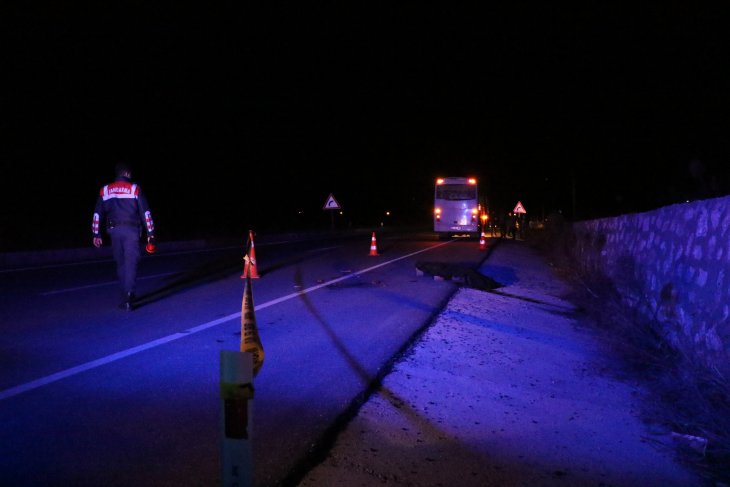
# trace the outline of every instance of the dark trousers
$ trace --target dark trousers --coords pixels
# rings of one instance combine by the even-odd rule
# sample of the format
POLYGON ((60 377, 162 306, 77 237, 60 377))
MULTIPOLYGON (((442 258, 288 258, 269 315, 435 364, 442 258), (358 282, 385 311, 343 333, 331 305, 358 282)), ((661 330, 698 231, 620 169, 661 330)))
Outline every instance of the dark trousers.
POLYGON ((136 280, 137 269, 141 254, 140 245, 140 232, 138 227, 130 226, 118 226, 109 230, 112 245, 113 255, 116 262, 117 273, 121 288, 123 294, 134 293, 136 280))

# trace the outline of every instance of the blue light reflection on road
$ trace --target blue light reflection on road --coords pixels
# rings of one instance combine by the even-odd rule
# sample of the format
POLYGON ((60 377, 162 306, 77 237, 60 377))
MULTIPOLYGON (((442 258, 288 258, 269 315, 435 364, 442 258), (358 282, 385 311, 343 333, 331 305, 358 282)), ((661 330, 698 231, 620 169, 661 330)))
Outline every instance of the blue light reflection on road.
MULTIPOLYGON (((241 317, 241 311, 199 325, 182 332, 173 334, 94 360, 85 363, 53 374, 0 391, 0 400, 6 399, 101 366, 105 365, 152 348, 180 339, 241 317)), ((374 270, 421 253, 446 245, 453 241, 449 241, 431 247, 407 254, 326 282, 274 299, 254 307, 255 311, 264 309, 302 295, 374 270)))

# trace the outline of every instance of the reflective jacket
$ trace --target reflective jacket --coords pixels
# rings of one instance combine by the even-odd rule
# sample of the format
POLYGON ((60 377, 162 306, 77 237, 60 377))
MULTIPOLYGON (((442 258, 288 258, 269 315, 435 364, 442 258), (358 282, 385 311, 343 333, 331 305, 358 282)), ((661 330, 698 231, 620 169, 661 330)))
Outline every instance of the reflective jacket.
POLYGON ((131 226, 141 230, 142 226, 146 230, 147 236, 154 236, 154 224, 146 198, 137 184, 125 177, 119 177, 113 182, 102 187, 96 202, 92 223, 92 232, 94 237, 101 237, 100 223, 106 220, 107 230, 119 226, 131 226))

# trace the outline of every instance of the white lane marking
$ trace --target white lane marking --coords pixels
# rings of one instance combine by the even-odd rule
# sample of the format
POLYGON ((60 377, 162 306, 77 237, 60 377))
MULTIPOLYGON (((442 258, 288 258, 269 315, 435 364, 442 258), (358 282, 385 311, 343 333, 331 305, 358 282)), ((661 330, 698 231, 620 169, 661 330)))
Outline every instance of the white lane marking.
MULTIPOLYGON (((103 287, 111 285, 118 284, 118 281, 107 281, 107 282, 91 284, 77 287, 49 291, 40 293, 41 296, 45 296, 80 290, 98 287, 103 287)), ((140 280, 150 279, 175 274, 181 274, 178 272, 170 272, 166 273, 162 273, 138 278, 140 280)), ((334 246, 319 249, 311 250, 307 253, 313 253, 325 251, 337 248, 340 246, 334 246)), ((225 248, 226 250, 231 248, 225 248)), ((220 248, 216 250, 221 250, 220 248)))
MULTIPOLYGON (((30 266, 18 268, 0 269, 0 274, 17 272, 42 270, 56 268, 70 267, 88 265, 94 265, 104 263, 113 263, 114 259, 110 256, 109 258, 94 260, 87 260, 53 264, 47 264, 34 266, 30 266)), ((218 248, 206 249, 196 249, 181 251, 169 252, 165 252, 161 254, 143 256, 144 259, 153 259, 161 257, 198 253, 205 253, 232 249, 240 247, 216 247, 218 248)))
MULTIPOLYGON (((118 284, 118 281, 107 281, 109 282, 98 283, 87 285, 70 288, 66 288, 62 289, 49 291, 41 293, 40 295, 43 296, 53 295, 68 292, 97 287, 101 287, 111 285, 118 284)), ((163 273, 140 277, 137 279, 140 280, 151 279, 180 273, 176 272, 166 272, 168 273, 163 273)))
MULTIPOLYGON (((17 268, 0 269, 0 274, 27 271, 31 271, 84 265, 106 263, 110 263, 114 262, 114 258, 110 257, 109 258, 96 260, 87 260, 72 262, 21 267, 17 268)), ((229 250, 238 249, 244 250, 244 246, 228 246, 224 247, 219 247, 203 249, 195 249, 175 251, 166 251, 152 255, 147 255, 143 257, 146 259, 152 259, 170 256, 200 253, 206 253, 229 250)), ((300 243, 296 240, 290 241, 282 241, 262 244, 258 244, 259 247, 264 247, 280 245, 284 245, 292 243, 300 243)))
MULTIPOLYGON (((159 346, 224 323, 240 317, 241 311, 199 325, 182 332, 172 334, 92 361, 34 380, 0 391, 0 401, 81 373, 159 346)), ((261 310, 324 287, 374 270, 398 261, 448 244, 453 241, 443 243, 402 256, 323 283, 269 301, 254 307, 254 311, 261 310)))

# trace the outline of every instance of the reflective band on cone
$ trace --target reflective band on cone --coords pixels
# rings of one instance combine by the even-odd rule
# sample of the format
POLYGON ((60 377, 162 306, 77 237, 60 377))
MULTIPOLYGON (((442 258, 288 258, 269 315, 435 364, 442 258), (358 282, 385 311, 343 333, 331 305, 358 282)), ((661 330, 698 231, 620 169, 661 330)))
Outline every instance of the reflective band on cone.
POLYGON ((244 270, 241 276, 242 279, 246 278, 250 272, 250 278, 258 278, 260 277, 257 270, 257 266, 254 243, 253 237, 253 233, 250 229, 249 233, 250 249, 244 257, 244 270))
POLYGON ((375 232, 372 233, 370 251, 369 255, 372 256, 378 256, 376 241, 375 232))

